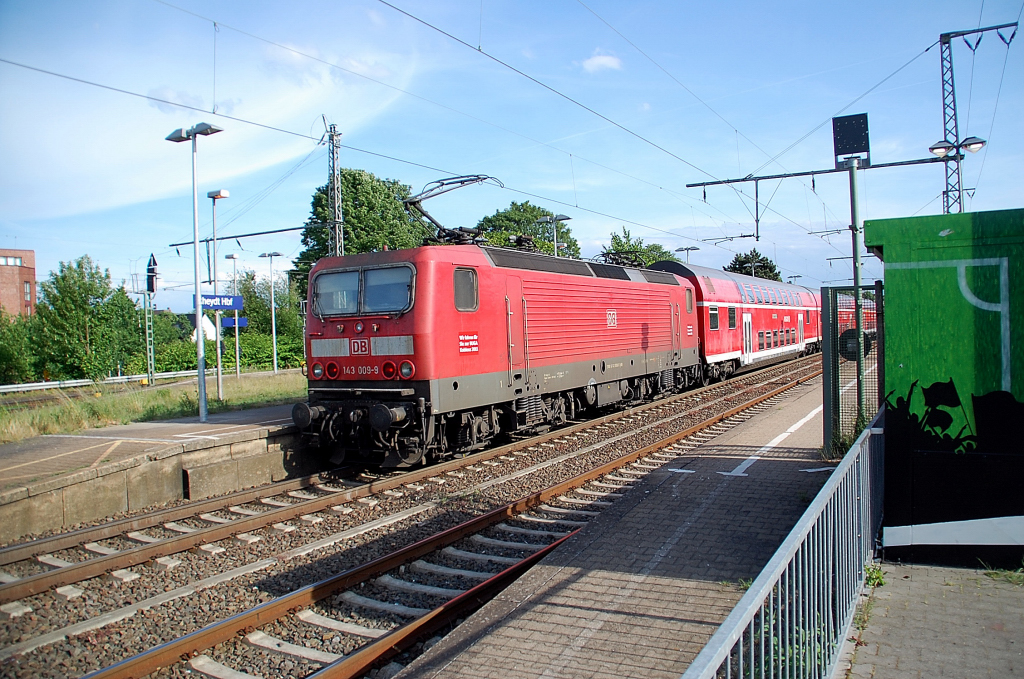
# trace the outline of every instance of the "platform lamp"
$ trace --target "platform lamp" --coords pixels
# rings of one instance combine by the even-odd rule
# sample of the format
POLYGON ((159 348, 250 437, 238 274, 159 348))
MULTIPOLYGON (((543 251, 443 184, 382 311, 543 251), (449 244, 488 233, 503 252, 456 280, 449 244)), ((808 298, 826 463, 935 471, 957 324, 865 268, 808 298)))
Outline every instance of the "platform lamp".
POLYGON ((942 140, 929 147, 929 151, 936 156, 946 161, 947 173, 947 187, 943 194, 943 214, 949 213, 953 205, 961 206, 958 211, 962 211, 962 179, 960 173, 960 162, 964 159, 963 150, 972 153, 978 153, 988 142, 975 136, 970 136, 958 143, 942 140), (949 171, 949 162, 955 163, 954 171, 949 171))
POLYGON ((206 123, 200 123, 190 128, 179 128, 166 137, 166 140, 178 143, 186 141, 192 141, 193 228, 195 309, 198 394, 199 406, 199 421, 206 423, 208 414, 205 375, 205 337, 202 330, 202 303, 200 287, 199 226, 198 210, 197 167, 197 136, 208 136, 223 131, 222 128, 206 123))
MULTIPOLYGON (((240 353, 239 330, 239 323, 238 310, 234 309, 235 353, 236 378, 240 378, 240 353)), ((225 260, 231 260, 233 264, 233 281, 232 294, 237 296, 237 266, 238 254, 232 253, 225 256, 225 260)))
POLYGON ((278 372, 278 356, 276 334, 276 313, 274 285, 273 264, 273 258, 284 256, 279 252, 261 253, 258 257, 270 259, 270 277, 271 299, 272 323, 273 361, 273 370, 276 375, 278 372))
MULTIPOLYGON (((214 296, 218 296, 217 251, 216 220, 216 203, 218 199, 228 198, 230 194, 226 189, 207 192, 212 202, 213 261, 213 276, 214 296)), ((217 398, 222 401, 224 399, 222 373, 222 358, 221 353, 222 349, 221 332, 221 311, 218 307, 215 311, 216 339, 216 349, 217 357, 216 370, 217 398)))
POLYGON ((676 248, 675 252, 686 252, 686 259, 687 265, 689 262, 689 253, 692 251, 696 251, 700 249, 699 247, 695 246, 688 246, 684 247, 676 248))
POLYGON ((797 274, 795 275, 790 275, 786 277, 790 279, 789 282, 791 284, 795 284, 795 280, 804 276, 797 274))
POLYGON ((542 217, 535 221, 535 224, 553 224, 553 234, 554 256, 557 257, 558 255, 559 246, 557 238, 557 233, 558 223, 570 220, 572 218, 561 213, 553 216, 548 215, 542 217))

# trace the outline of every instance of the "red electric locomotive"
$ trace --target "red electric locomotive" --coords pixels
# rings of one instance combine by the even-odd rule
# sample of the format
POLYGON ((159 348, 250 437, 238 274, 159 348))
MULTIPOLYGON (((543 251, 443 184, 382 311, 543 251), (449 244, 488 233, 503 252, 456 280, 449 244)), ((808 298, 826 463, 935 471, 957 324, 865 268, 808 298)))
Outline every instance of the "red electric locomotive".
POLYGON ((536 431, 574 419, 578 411, 622 401, 635 401, 707 379, 699 349, 703 289, 672 273, 554 257, 519 250, 468 245, 446 245, 321 259, 310 272, 306 330, 309 399, 292 410, 296 425, 332 455, 331 461, 358 460, 390 467, 405 467, 480 449, 502 432, 536 431))
POLYGON ((820 294, 808 288, 694 265, 667 261, 656 263, 652 268, 673 273, 694 285, 700 310, 701 354, 706 377, 724 378, 749 366, 763 365, 819 351, 821 338, 820 294))

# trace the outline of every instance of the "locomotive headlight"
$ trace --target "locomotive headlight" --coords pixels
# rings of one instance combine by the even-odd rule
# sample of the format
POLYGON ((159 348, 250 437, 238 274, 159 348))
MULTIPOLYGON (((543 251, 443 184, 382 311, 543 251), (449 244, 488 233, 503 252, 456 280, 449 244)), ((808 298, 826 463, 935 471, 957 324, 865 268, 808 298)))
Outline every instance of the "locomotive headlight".
POLYGON ((357 321, 354 326, 354 329, 356 333, 362 333, 364 329, 364 325, 362 321, 357 321))
POLYGON ((323 376, 324 370, 323 366, 318 363, 312 364, 311 373, 315 379, 319 379, 323 376))
POLYGON ((409 379, 413 377, 415 373, 415 368, 413 364, 409 361, 404 361, 399 365, 399 370, 401 377, 405 379, 409 379))
POLYGON ((392 379, 396 376, 397 372, 397 368, 394 362, 390 361, 385 361, 382 366, 381 371, 383 376, 387 379, 392 379))

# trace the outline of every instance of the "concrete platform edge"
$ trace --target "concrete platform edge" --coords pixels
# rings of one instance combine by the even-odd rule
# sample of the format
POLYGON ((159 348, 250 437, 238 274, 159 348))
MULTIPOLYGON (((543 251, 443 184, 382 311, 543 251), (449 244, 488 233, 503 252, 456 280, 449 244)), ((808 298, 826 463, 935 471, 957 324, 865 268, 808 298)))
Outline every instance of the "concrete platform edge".
POLYGON ((125 459, 75 471, 0 492, 0 541, 10 542, 26 535, 64 528, 79 523, 175 500, 203 498, 272 482, 309 471, 309 462, 301 458, 300 438, 294 425, 281 425, 219 435, 217 440, 197 439, 172 444, 125 459))

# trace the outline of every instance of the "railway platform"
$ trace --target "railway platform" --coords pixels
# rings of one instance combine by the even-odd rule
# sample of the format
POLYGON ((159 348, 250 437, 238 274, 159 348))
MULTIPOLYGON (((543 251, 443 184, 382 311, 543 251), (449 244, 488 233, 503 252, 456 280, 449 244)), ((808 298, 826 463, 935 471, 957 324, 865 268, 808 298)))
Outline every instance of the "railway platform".
POLYGON ((775 406, 654 471, 544 561, 403 670, 400 677, 602 677, 678 678, 694 659, 764 566, 826 479, 833 465, 821 462, 821 378, 794 388, 775 406))
POLYGON ((12 540, 23 535, 57 529, 101 517, 187 497, 198 498, 284 478, 286 474, 300 472, 303 463, 297 454, 298 438, 290 417, 291 404, 212 414, 201 424, 196 417, 122 425, 86 430, 77 434, 42 436, 0 446, 0 541, 12 540))

